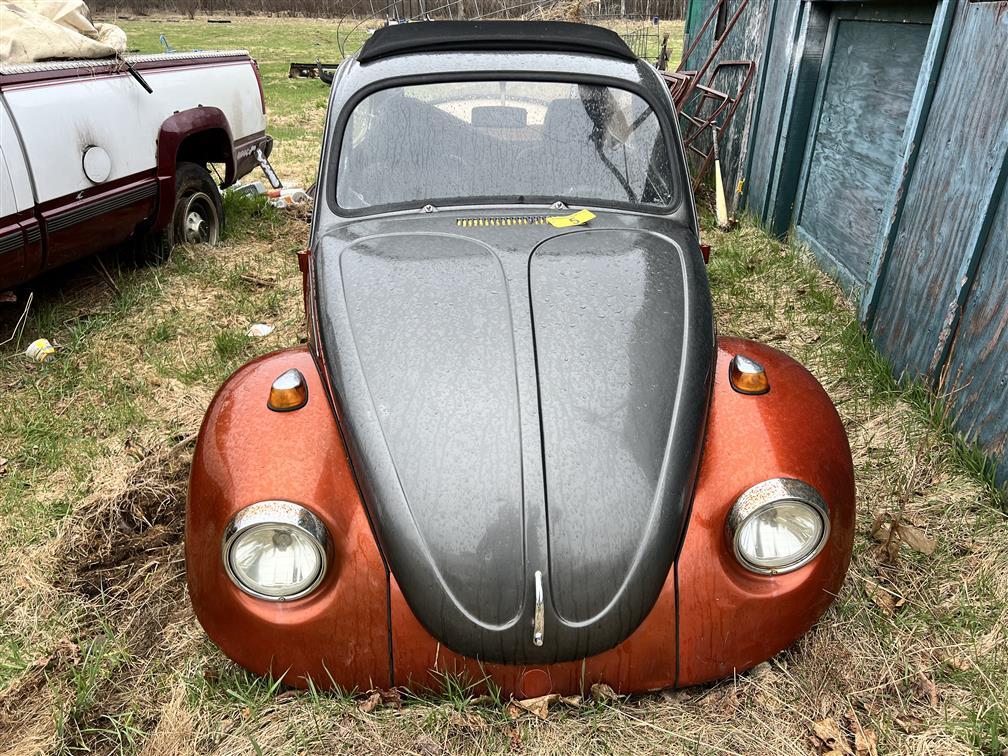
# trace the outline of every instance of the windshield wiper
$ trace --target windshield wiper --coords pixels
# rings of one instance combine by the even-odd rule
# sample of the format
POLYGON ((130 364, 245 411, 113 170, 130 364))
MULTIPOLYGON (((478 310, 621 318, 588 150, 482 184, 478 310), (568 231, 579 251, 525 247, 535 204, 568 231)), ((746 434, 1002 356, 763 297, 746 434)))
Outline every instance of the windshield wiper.
POLYGON ((128 72, 136 82, 145 89, 148 94, 153 94, 153 90, 136 68, 130 62, 120 55, 116 55, 120 61, 126 68, 128 72))

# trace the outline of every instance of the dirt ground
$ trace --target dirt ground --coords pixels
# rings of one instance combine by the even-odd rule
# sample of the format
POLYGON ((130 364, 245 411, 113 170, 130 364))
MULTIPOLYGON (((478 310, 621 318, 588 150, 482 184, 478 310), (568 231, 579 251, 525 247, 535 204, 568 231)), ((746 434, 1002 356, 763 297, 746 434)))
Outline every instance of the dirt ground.
MULTIPOLYGON (((807 364, 832 395, 850 436, 858 487, 858 521, 851 572, 833 608, 799 643, 754 670, 717 684, 624 699, 586 698, 550 706, 544 718, 504 701, 475 697, 461 680, 446 680, 442 695, 296 692, 245 673, 209 643, 188 606, 182 555, 182 520, 193 437, 212 394, 229 373, 256 355, 300 342, 304 334, 295 252, 307 237, 307 216, 229 200, 229 237, 217 248, 179 248, 164 267, 134 267, 112 252, 102 256, 111 280, 89 259, 34 282, 32 304, 20 336, 0 348, 0 536, 0 754, 55 753, 225 754, 337 753, 544 753, 947 754, 1008 754, 1008 523, 1003 497, 991 487, 984 460, 948 432, 941 403, 917 388, 898 385, 886 364, 863 338, 849 303, 802 251, 777 243, 746 222, 730 233, 703 229, 714 249, 709 271, 720 333, 766 340, 807 364), (37 366, 21 354, 27 343, 43 335, 59 345, 54 360, 37 366), (250 324, 262 322, 276 327, 265 339, 246 336, 250 324)), ((284 80, 286 57, 308 54, 320 26, 292 21, 268 29, 238 19, 227 32, 254 50, 261 39, 271 120, 290 132, 292 145, 278 144, 275 167, 305 185, 311 181, 326 92, 319 82, 284 80)), ((175 46, 211 46, 198 19, 168 34, 175 46)), ((128 29, 132 38, 156 42, 157 22, 143 21, 128 29)), ((21 307, 0 311, 0 341, 14 331, 21 307)))

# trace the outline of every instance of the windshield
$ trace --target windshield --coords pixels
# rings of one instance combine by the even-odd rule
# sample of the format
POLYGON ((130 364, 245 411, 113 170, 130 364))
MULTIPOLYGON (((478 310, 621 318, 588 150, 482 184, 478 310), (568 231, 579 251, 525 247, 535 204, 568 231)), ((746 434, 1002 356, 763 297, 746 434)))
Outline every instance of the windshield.
POLYGON ((336 204, 350 210, 389 206, 412 206, 490 202, 551 202, 559 200, 635 206, 668 207, 675 196, 670 160, 659 120, 645 100, 627 90, 588 84, 530 81, 473 81, 400 86, 375 92, 357 104, 347 123, 338 160, 336 204))

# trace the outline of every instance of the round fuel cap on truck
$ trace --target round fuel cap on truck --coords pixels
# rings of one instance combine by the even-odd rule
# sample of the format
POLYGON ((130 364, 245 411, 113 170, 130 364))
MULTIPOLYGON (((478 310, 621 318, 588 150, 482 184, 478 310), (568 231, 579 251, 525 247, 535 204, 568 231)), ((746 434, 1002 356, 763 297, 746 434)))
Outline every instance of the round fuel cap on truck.
POLYGON ((111 171, 111 162, 109 154, 103 148, 96 146, 88 146, 83 153, 83 169, 86 176, 93 183, 102 183, 108 179, 111 171))

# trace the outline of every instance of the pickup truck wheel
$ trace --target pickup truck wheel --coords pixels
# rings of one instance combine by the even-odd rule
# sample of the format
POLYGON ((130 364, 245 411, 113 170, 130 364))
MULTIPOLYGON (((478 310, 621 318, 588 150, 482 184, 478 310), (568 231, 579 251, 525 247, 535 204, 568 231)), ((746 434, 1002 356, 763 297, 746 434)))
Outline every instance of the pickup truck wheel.
POLYGON ((210 174, 204 167, 191 163, 183 162, 178 165, 176 176, 176 199, 172 225, 173 243, 200 244, 216 245, 223 229, 224 214, 220 193, 210 174))

